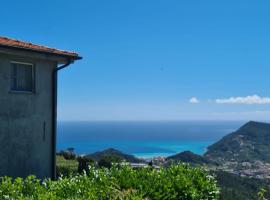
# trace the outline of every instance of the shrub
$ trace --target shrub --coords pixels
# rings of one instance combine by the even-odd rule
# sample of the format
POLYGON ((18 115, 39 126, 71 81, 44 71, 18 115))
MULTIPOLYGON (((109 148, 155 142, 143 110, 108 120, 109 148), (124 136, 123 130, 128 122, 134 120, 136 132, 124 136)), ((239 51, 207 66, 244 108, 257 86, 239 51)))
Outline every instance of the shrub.
POLYGON ((67 160, 62 156, 57 155, 56 160, 57 158, 57 161, 56 172, 58 178, 60 175, 64 176, 68 176, 72 174, 76 174, 78 170, 78 164, 77 160, 67 160))
POLYGON ((97 165, 102 168, 103 167, 107 168, 111 168, 113 163, 119 163, 123 162, 123 158, 122 158, 117 155, 114 155, 110 156, 102 156, 102 157, 99 161, 98 159, 97 165))
POLYGON ((78 173, 83 173, 85 170, 88 174, 89 170, 89 167, 92 162, 93 165, 94 161, 86 157, 81 157, 80 155, 77 159, 78 163, 78 173))
POLYGON ((268 200, 265 198, 266 190, 265 189, 261 189, 258 193, 258 200, 268 200))
POLYGON ((83 200, 87 199, 100 200, 146 200, 150 199, 157 200, 213 200, 218 199, 219 190, 213 177, 208 175, 203 169, 193 168, 186 165, 178 165, 165 169, 158 170, 150 168, 144 168, 135 170, 127 166, 112 166, 112 169, 90 167, 89 173, 79 174, 66 177, 61 177, 56 181, 47 180, 41 181, 32 176, 25 179, 18 178, 12 181, 11 178, 5 177, 0 180, 0 196, 4 199, 49 199, 53 200, 58 199, 62 200, 67 199, 76 199, 83 200))

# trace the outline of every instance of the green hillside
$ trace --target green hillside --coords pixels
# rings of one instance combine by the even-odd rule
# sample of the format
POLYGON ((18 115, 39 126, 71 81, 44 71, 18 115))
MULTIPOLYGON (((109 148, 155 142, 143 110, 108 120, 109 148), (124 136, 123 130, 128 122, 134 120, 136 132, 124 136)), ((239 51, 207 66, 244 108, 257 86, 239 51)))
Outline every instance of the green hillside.
POLYGON ((108 160, 112 162, 126 161, 129 162, 142 162, 141 160, 132 155, 125 154, 118 150, 111 148, 109 148, 109 149, 91 154, 86 155, 86 157, 95 161, 100 161, 102 159, 108 160))
POLYGON ((270 184, 269 180, 261 180, 259 179, 242 177, 225 172, 221 171, 216 171, 214 172, 217 182, 221 189, 220 200, 258 200, 258 193, 262 188, 267 190, 266 197, 269 198, 270 196, 270 184))
POLYGON ((207 159, 202 156, 192 153, 194 152, 189 151, 186 151, 179 153, 175 155, 167 157, 167 160, 181 161, 182 162, 198 165, 207 164, 210 162, 207 159))
POLYGON ((205 157, 212 160, 223 161, 237 161, 241 162, 248 161, 253 162, 251 161, 259 160, 263 161, 270 162, 270 124, 250 121, 244 125, 238 130, 224 137, 216 143, 208 147, 208 151, 206 152, 205 157))

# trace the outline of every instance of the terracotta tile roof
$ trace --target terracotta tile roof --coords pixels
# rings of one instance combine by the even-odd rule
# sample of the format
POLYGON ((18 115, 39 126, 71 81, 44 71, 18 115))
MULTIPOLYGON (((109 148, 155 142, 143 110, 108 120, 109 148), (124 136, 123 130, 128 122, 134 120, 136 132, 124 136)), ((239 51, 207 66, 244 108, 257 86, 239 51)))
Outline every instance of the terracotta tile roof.
POLYGON ((61 50, 44 46, 38 45, 23 41, 20 41, 15 39, 11 39, 6 37, 1 37, 0 35, 0 46, 15 48, 27 50, 35 51, 35 52, 52 54, 58 56, 68 57, 74 60, 81 59, 81 58, 78 54, 78 53, 61 50))

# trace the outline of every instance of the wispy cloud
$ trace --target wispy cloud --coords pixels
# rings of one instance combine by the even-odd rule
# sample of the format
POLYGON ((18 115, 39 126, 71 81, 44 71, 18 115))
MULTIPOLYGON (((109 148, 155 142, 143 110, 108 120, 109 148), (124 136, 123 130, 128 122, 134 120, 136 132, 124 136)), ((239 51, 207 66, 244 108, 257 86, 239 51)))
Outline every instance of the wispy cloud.
POLYGON ((220 99, 216 99, 215 102, 218 104, 270 104, 270 97, 261 97, 258 95, 251 95, 253 96, 239 97, 233 97, 220 99))
POLYGON ((192 97, 191 99, 190 97, 189 103, 194 104, 198 104, 200 102, 196 97, 192 97))

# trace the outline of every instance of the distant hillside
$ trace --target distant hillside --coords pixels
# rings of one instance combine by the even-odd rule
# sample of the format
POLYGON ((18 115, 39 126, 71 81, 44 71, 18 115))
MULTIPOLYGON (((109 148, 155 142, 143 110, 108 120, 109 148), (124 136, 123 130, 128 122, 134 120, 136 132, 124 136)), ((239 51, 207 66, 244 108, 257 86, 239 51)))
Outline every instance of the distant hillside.
POLYGON ((259 160, 263 161, 270 162, 270 124, 258 122, 250 121, 244 125, 238 130, 224 137, 216 143, 208 147, 208 151, 206 152, 204 156, 209 159, 219 161, 241 161, 239 162, 248 161, 252 161, 259 160))
POLYGON ((98 152, 91 154, 86 155, 86 157, 91 159, 95 161, 98 161, 102 159, 108 159, 108 158, 113 161, 120 161, 124 160, 128 162, 142 162, 141 160, 132 155, 125 154, 115 149, 111 148, 105 150, 104 151, 98 152))
POLYGON ((207 159, 190 151, 186 151, 182 152, 178 154, 171 156, 167 157, 167 160, 171 160, 180 161, 187 163, 196 164, 200 165, 203 164, 207 164, 209 163, 207 159))
POLYGON ((266 196, 268 200, 269 196, 270 198, 269 185, 270 183, 268 179, 264 180, 253 178, 242 177, 229 173, 221 171, 217 171, 213 172, 210 172, 214 174, 219 186, 220 186, 221 190, 220 200, 255 200, 259 199, 257 193, 263 188, 267 190, 266 196))

